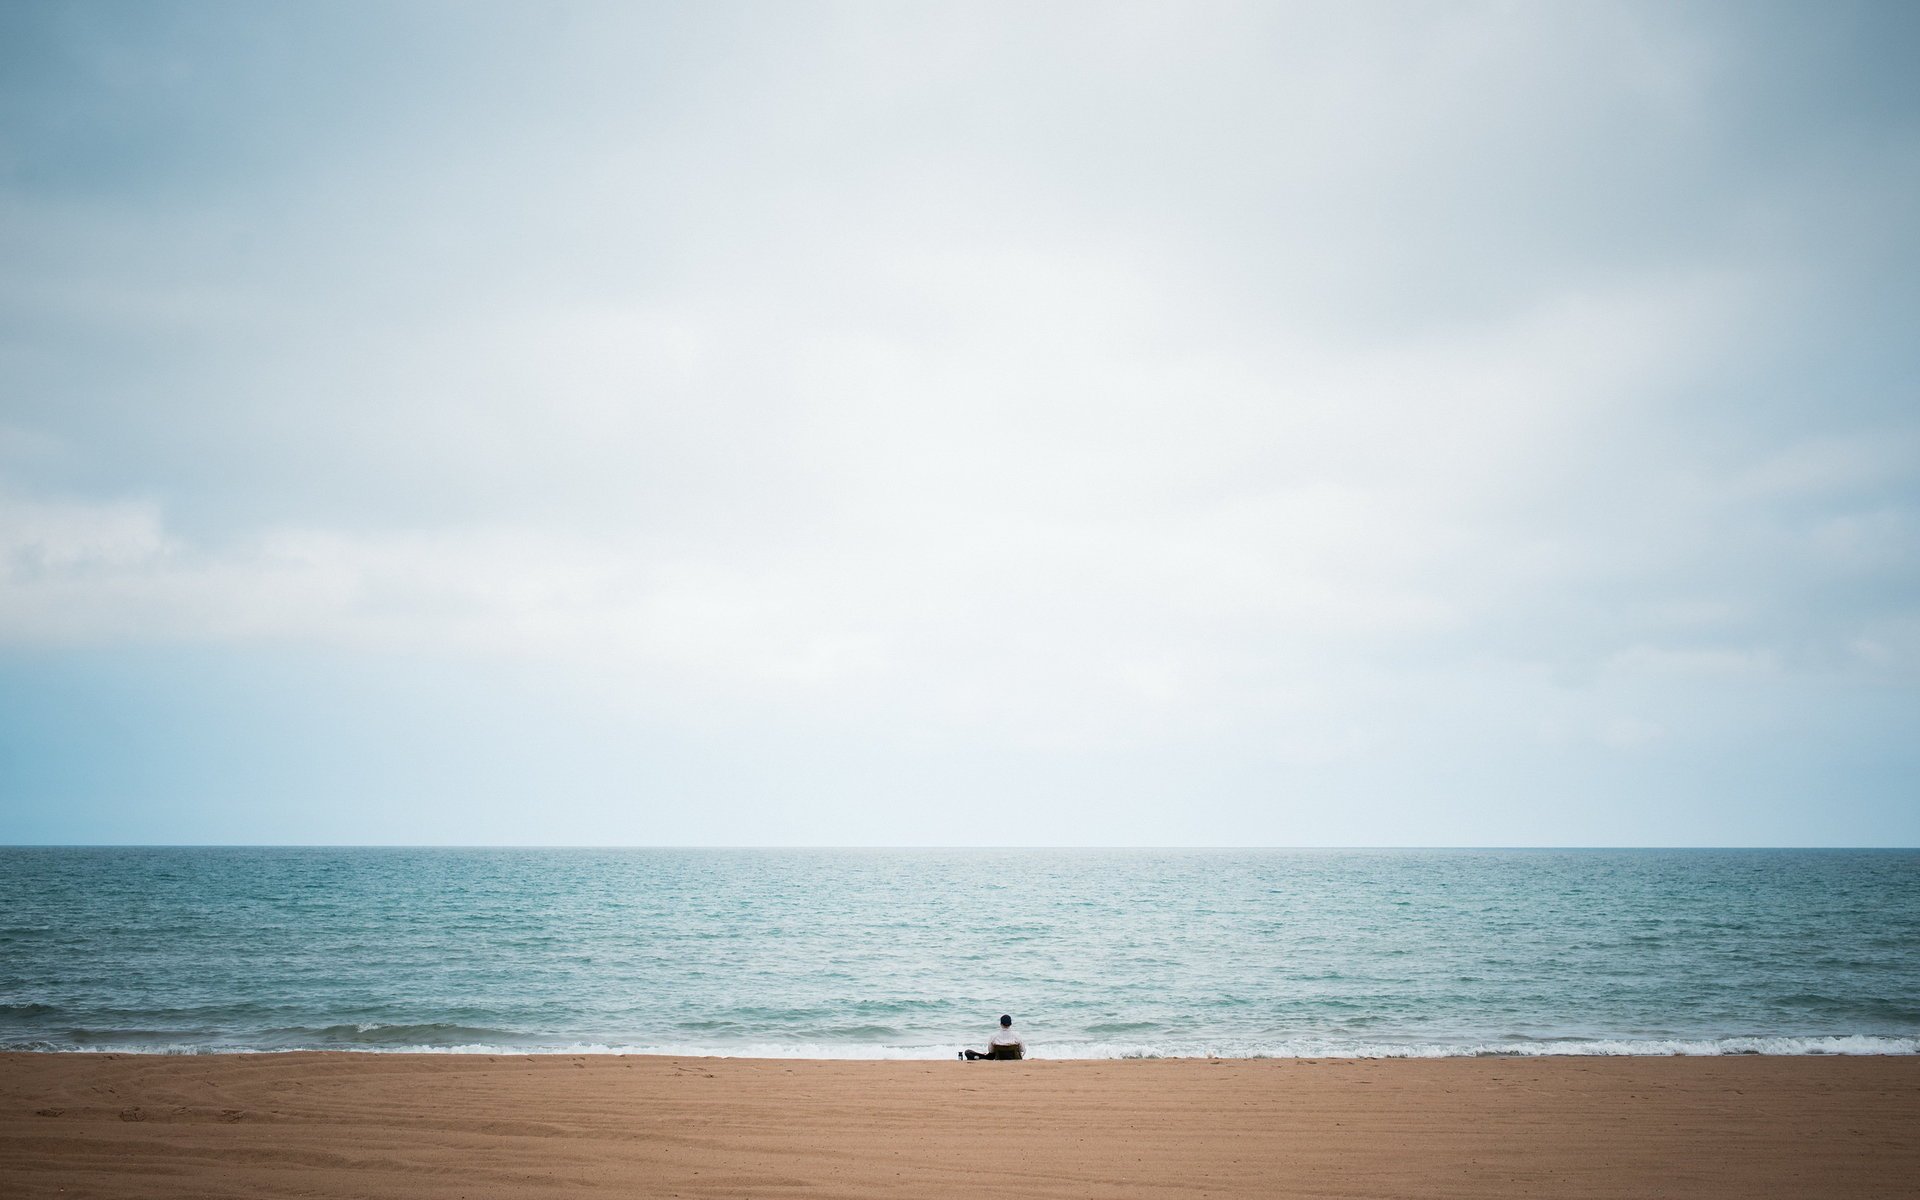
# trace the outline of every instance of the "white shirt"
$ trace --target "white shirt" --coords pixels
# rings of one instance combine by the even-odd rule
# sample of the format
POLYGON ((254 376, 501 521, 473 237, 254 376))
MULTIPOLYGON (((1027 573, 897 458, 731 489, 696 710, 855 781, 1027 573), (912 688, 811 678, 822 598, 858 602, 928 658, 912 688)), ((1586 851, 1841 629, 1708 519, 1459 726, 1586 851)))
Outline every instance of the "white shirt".
POLYGON ((1010 1027, 996 1027, 988 1043, 990 1047, 997 1046, 1023 1046, 1023 1041, 1017 1032, 1010 1027))

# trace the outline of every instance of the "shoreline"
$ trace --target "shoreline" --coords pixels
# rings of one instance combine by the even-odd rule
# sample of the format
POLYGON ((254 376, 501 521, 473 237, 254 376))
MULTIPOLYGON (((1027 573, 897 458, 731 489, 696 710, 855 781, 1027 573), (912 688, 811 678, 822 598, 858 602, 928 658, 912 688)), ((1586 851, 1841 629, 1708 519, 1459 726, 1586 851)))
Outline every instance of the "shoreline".
MULTIPOLYGON (((926 1062, 948 1060, 966 1042, 929 1040, 901 1042, 767 1038, 753 1041, 646 1041, 587 1036, 564 1041, 565 1034, 522 1034, 500 1029, 459 1029, 451 1025, 362 1023, 241 1032, 68 1029, 66 1037, 25 1037, 0 1046, 0 1052, 208 1056, 295 1053, 645 1056, 864 1062, 926 1062)), ((1920 1033, 1752 1032, 1661 1036, 1588 1034, 1439 1039, 1282 1036, 1254 1041, 1235 1037, 1098 1038, 1058 1036, 1028 1041, 1029 1057, 1051 1061, 1270 1060, 1331 1059, 1372 1060, 1427 1060, 1460 1058, 1621 1057, 1835 1057, 1920 1055, 1920 1033)))
MULTIPOLYGON (((321 1048, 307 1047, 192 1050, 107 1048, 32 1049, 0 1047, 0 1064, 12 1059, 107 1059, 215 1061, 288 1056, 499 1060, 564 1058, 742 1062, 770 1064, 901 1065, 926 1065, 957 1061, 953 1054, 884 1057, 579 1048, 545 1049, 507 1048, 321 1048)), ((1782 1053, 1743 1050, 1708 1053, 1650 1052, 1579 1052, 1423 1054, 1301 1054, 1295 1055, 1153 1054, 1088 1057, 1028 1053, 1023 1059, 1003 1061, 1093 1064, 1180 1063, 1276 1064, 1281 1063, 1423 1063, 1476 1061, 1534 1062, 1538 1061, 1775 1060, 1786 1062, 1879 1059, 1920 1061, 1920 1051, 1817 1051, 1782 1053)))
POLYGON ((0 1053, 0 1192, 12 1196, 635 1196, 1143 1197, 1176 1191, 1212 1197, 1902 1196, 1920 1176, 1920 1058, 1908 1055, 1537 1056, 1428 1059, 1171 1059, 1022 1061, 760 1059, 625 1055, 286 1051, 220 1056, 37 1051, 0 1053))
MULTIPOLYGON (((1077 1062, 1208 1061, 1436 1061, 1462 1059, 1787 1058, 1920 1057, 1920 1036, 1855 1034, 1851 1035, 1747 1035, 1712 1038, 1630 1039, 1597 1038, 1531 1042, 1445 1043, 1377 1043, 1358 1048, 1315 1046, 1297 1051, 1253 1052, 1119 1047, 1088 1054, 1084 1045, 1030 1047, 1027 1058, 1036 1061, 1077 1062)), ((715 1047, 613 1043, 575 1043, 544 1046, 474 1043, 444 1045, 365 1043, 270 1046, 226 1044, 0 1046, 0 1054, 229 1058, 250 1055, 313 1054, 459 1056, 578 1056, 870 1063, 922 1063, 948 1061, 962 1043, 938 1047, 760 1043, 737 1047, 715 1047)))
MULTIPOLYGON (((957 1061, 952 1054, 887 1057, 866 1057, 579 1048, 552 1049, 388 1048, 381 1047, 341 1048, 288 1047, 283 1049, 143 1050, 122 1048, 0 1049, 0 1064, 12 1059, 60 1058, 160 1060, 167 1059, 215 1061, 289 1056, 500 1060, 557 1058, 743 1062, 760 1064, 923 1065, 957 1061)), ((1708 1053, 1648 1052, 1580 1052, 1420 1054, 1187 1055, 1162 1054, 1097 1057, 1057 1056, 1029 1053, 1024 1059, 1003 1061, 1092 1064, 1197 1063, 1269 1064, 1284 1063, 1425 1063, 1470 1061, 1553 1062, 1699 1060, 1736 1060, 1821 1061, 1869 1059, 1920 1060, 1920 1051, 1817 1051, 1782 1053, 1743 1050, 1708 1053)))

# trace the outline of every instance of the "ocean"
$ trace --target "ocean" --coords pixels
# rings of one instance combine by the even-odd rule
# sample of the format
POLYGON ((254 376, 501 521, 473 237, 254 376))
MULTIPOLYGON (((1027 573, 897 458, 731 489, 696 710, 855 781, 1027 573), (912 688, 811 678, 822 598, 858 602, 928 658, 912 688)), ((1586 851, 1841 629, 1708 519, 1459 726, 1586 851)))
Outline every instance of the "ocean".
POLYGON ((1920 852, 1905 850, 1010 850, 207 848, 0 848, 0 1049, 190 1053, 271 1050, 606 1052, 854 1058, 944 1058, 981 1043, 1004 1011, 1041 1058, 1920 1052, 1920 852))

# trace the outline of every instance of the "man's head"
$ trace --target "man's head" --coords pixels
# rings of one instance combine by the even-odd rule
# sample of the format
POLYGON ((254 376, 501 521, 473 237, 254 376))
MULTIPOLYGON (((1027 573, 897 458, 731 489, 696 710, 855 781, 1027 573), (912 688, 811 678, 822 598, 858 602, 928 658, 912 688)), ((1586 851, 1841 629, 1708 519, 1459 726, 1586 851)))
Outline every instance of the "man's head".
POLYGON ((1002 1028, 1009 1028, 1012 1023, 1012 1019, 1010 1015, 1002 1015, 999 1020, 999 1023, 1002 1028))

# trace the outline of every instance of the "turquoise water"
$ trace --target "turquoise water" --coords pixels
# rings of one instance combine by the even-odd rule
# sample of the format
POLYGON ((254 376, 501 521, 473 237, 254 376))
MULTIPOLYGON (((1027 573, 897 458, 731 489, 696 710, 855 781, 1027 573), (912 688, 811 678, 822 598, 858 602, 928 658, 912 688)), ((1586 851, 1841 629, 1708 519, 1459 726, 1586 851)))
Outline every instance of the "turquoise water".
POLYGON ((0 848, 0 1048, 164 1051, 281 1049, 604 1050, 837 1057, 950 1057, 1008 1011, 1041 1056, 1561 1053, 1914 1052, 1920 1049, 1920 851, 1361 851, 330 849, 140 849, 0 848))

